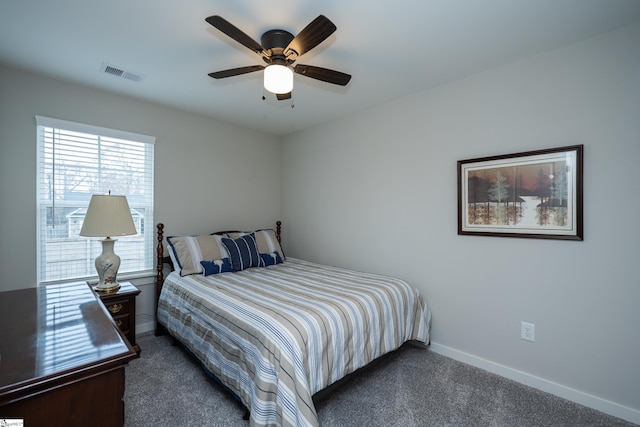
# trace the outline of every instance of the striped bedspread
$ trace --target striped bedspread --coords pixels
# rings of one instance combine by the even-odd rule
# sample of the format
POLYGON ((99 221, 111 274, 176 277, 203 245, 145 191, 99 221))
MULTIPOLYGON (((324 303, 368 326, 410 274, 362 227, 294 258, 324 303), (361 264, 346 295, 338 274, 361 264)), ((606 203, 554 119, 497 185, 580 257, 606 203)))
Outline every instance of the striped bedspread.
POLYGON ((174 336, 186 345, 207 368, 238 396, 251 412, 250 425, 255 426, 318 426, 312 395, 380 356, 396 349, 409 340, 429 342, 430 311, 417 290, 402 280, 311 263, 289 257, 285 262, 277 265, 209 276, 195 275, 181 277, 174 271, 165 280, 158 304, 158 320, 174 336))

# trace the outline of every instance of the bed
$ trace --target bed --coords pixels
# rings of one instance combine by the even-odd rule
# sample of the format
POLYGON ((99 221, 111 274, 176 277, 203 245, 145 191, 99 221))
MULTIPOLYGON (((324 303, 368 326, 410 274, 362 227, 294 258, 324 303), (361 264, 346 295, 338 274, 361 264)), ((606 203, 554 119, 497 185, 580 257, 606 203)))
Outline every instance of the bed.
POLYGON ((278 220, 276 228, 249 232, 227 231, 198 236, 173 236, 164 238, 164 224, 157 225, 157 334, 168 332, 196 357, 208 372, 248 408, 250 426, 318 426, 313 396, 409 341, 428 344, 431 314, 425 301, 416 289, 402 280, 323 265, 285 256, 280 243, 281 224, 278 220), (163 266, 169 262, 172 270, 165 278, 163 266))

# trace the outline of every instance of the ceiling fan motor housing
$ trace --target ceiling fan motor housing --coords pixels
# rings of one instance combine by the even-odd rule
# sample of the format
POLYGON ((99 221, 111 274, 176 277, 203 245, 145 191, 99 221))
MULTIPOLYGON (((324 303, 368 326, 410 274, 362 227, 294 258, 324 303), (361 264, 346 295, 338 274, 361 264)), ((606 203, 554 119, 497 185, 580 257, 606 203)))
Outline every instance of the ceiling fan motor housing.
POLYGON ((287 60, 284 54, 284 50, 294 38, 294 35, 287 31, 278 29, 273 29, 264 33, 261 38, 261 44, 265 51, 268 51, 270 54, 263 58, 265 62, 272 64, 287 65, 287 60))
POLYGON ((282 50, 289 45, 290 42, 294 39, 294 35, 287 31, 278 29, 273 29, 275 30, 270 30, 264 33, 261 38, 261 43, 264 49, 268 49, 279 48, 282 50))

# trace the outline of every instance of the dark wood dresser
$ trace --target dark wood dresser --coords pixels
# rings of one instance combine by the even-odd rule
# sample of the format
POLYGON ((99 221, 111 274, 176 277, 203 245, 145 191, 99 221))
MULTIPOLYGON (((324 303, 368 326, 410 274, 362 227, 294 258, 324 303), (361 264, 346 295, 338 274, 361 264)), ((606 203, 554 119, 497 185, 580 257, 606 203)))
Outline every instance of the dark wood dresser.
POLYGON ((105 307, 85 282, 78 282, 32 288, 0 293, 0 418, 24 419, 24 426, 56 425, 75 426, 122 426, 124 422, 124 407, 125 365, 136 356, 136 352, 124 337, 105 307))

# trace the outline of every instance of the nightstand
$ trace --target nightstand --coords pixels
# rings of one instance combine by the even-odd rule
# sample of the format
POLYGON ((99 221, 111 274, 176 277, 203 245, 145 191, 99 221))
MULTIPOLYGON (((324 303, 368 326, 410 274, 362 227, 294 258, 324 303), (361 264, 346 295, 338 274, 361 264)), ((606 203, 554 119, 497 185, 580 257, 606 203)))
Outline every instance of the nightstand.
POLYGON ((129 282, 120 282, 120 288, 112 292, 95 292, 106 307, 118 327, 126 337, 139 356, 141 349, 136 343, 135 324, 136 315, 135 312, 135 301, 136 297, 141 291, 129 282))

